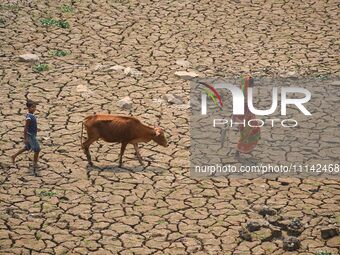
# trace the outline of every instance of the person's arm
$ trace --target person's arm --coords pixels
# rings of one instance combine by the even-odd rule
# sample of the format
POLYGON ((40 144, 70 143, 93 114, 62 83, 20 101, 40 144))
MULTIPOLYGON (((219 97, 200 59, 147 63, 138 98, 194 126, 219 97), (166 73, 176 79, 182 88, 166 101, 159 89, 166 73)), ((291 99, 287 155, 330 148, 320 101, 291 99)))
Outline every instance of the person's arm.
POLYGON ((27 131, 30 124, 30 120, 31 121, 28 117, 26 120, 24 131, 24 142, 26 145, 28 140, 27 139, 27 131))

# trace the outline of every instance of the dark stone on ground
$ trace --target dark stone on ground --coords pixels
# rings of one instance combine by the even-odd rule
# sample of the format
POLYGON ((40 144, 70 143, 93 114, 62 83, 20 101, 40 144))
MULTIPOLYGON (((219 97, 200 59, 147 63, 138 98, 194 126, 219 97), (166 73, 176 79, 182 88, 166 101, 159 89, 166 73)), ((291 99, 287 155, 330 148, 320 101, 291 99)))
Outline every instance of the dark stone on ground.
POLYGON ((327 239, 331 238, 340 234, 339 231, 340 230, 336 227, 328 227, 321 230, 321 236, 323 239, 327 239))
POLYGON ((300 247, 300 243, 299 239, 298 239, 295 237, 290 237, 286 238, 283 242, 283 249, 286 251, 295 251, 299 249, 300 247))
POLYGON ((287 234, 291 236, 300 236, 303 231, 304 230, 303 225, 299 219, 295 218, 287 225, 287 234))
POLYGON ((252 239, 250 234, 248 230, 243 228, 240 230, 239 231, 239 236, 244 240, 248 241, 252 241, 252 239))
POLYGON ((271 216, 276 215, 276 210, 273 209, 266 206, 262 207, 259 211, 259 214, 263 216, 269 215, 271 216))
POLYGON ((258 230, 261 229, 261 225, 259 223, 255 222, 249 222, 246 227, 250 232, 253 232, 258 230))

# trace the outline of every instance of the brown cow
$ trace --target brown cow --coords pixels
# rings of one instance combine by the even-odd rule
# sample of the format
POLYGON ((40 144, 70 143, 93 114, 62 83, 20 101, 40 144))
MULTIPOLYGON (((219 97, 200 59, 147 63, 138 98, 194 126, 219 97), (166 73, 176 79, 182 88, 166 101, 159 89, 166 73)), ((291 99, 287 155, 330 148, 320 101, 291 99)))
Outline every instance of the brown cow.
POLYGON ((122 158, 127 144, 133 144, 139 161, 141 165, 144 165, 141 158, 138 147, 138 142, 148 142, 153 139, 158 144, 164 146, 168 146, 163 129, 159 127, 149 127, 143 124, 137 119, 133 117, 127 116, 103 115, 98 114, 86 117, 82 123, 81 138, 81 145, 87 158, 89 165, 93 166, 89 149, 90 145, 94 142, 100 139, 111 143, 116 142, 121 143, 121 149, 120 154, 119 167, 122 167, 122 158), (84 143, 82 142, 83 134, 83 126, 85 126, 87 133, 87 139, 84 143))

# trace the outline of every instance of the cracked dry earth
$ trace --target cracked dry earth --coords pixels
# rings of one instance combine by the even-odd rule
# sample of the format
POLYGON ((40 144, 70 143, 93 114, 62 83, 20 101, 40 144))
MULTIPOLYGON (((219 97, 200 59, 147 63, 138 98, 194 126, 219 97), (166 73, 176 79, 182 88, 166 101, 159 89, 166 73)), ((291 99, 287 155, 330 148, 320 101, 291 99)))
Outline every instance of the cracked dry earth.
POLYGON ((321 250, 338 254, 340 242, 339 236, 323 239, 320 232, 323 227, 340 227, 339 180, 284 178, 275 179, 231 180, 224 177, 200 180, 189 177, 189 163, 188 104, 189 84, 174 75, 176 71, 196 71, 200 76, 233 75, 248 73, 255 75, 339 76, 338 1, 301 2, 297 1, 156 1, 102 0, 61 2, 60 1, 33 1, 1 2, 0 18, 1 42, 0 48, 1 70, 0 159, 1 163, 0 190, 0 254, 226 254, 315 254, 321 250), (130 146, 127 150, 122 170, 117 165, 119 146, 98 142, 90 148, 96 167, 87 171, 85 157, 80 149, 80 124, 84 117, 93 113, 133 114, 149 125, 157 124, 165 128, 170 142, 169 147, 163 148, 152 143, 141 146, 141 154, 149 164, 144 170, 140 167, 130 146), (29 166, 32 154, 19 155, 17 166, 10 165, 9 156, 21 147, 26 97, 41 101, 37 114, 40 131, 38 135, 42 146, 40 177, 32 176, 29 166), (240 238, 239 230, 249 221, 270 221, 267 215, 258 214, 265 205, 277 216, 289 221, 298 217, 304 228, 297 238, 301 241, 299 251, 283 251, 283 239, 288 233, 282 229, 282 237, 273 234, 268 227, 255 232, 249 242, 240 238), (33 63, 18 62, 17 56, 26 53, 34 53, 40 57, 40 63, 47 63, 50 68, 44 72, 32 72, 33 63), (43 18, 65 19, 69 22, 71 28, 45 27, 39 22, 43 18), (171 105, 161 99, 167 93, 179 94, 185 103, 171 105), (119 109, 116 102, 129 95, 133 103, 130 110, 119 109), (69 51, 69 56, 57 57, 50 52, 57 49, 69 51), (179 59, 186 59, 191 66, 181 66, 175 63, 179 59), (137 72, 119 71, 117 65, 131 68, 137 72), (71 11, 64 11, 59 7, 63 4, 71 6, 71 11))

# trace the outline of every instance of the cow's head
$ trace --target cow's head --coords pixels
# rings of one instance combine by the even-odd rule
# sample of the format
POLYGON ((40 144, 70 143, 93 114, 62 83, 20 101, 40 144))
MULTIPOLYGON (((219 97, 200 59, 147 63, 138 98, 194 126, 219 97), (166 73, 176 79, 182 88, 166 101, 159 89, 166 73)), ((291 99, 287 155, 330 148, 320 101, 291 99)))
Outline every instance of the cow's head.
POLYGON ((167 140, 165 136, 164 131, 161 127, 154 127, 155 135, 153 139, 156 143, 165 147, 169 146, 168 145, 167 140))

